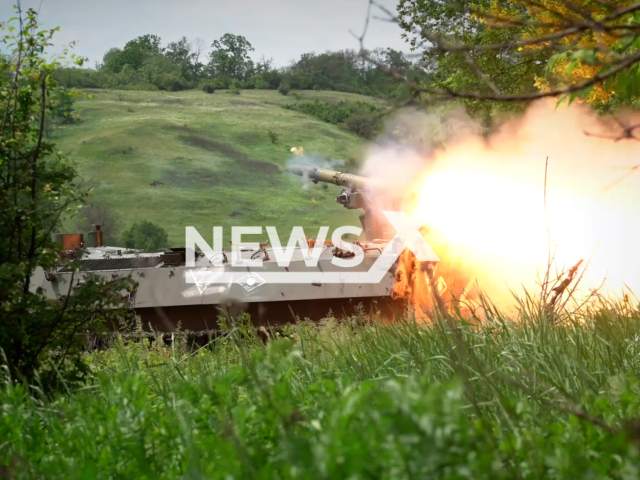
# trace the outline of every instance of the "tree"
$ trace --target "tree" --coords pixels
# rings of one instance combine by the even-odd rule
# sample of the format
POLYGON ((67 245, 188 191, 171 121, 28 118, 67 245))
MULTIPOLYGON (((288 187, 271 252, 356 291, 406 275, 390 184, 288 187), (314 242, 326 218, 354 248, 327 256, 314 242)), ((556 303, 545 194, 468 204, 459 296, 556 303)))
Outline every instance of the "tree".
POLYGON ((120 73, 125 64, 124 57, 122 54, 122 50, 117 48, 110 48, 104 55, 102 64, 98 65, 97 68, 107 73, 115 74, 120 73))
POLYGON ((255 65, 255 74, 262 75, 273 70, 273 58, 267 59, 263 54, 259 61, 255 65))
MULTIPOLYGON (((616 25, 630 26, 640 18, 634 11, 638 12, 638 5, 634 5, 629 1, 618 1, 609 4, 583 1, 570 2, 559 0, 546 0, 539 4, 518 2, 501 6, 494 3, 483 18, 484 23, 491 22, 497 26, 515 21, 525 22, 521 39, 534 41, 518 47, 518 51, 531 55, 545 50, 553 53, 548 60, 544 74, 536 78, 535 86, 543 93, 578 85, 608 71, 613 66, 638 49, 639 44, 631 33, 633 29, 617 28, 616 25), (602 27, 592 24, 590 28, 581 28, 582 23, 591 19, 603 22, 602 27), (572 25, 577 32, 564 34, 561 28, 571 28, 572 25), (534 40, 557 37, 553 40, 534 40), (620 14, 624 8, 627 14, 620 14), (613 21, 607 22, 607 17, 613 21)), ((587 103, 603 105, 621 103, 634 103, 640 90, 637 80, 640 76, 630 71, 613 77, 610 81, 595 83, 588 89, 578 94, 587 103)))
POLYGON ((176 68, 182 77, 188 80, 193 80, 196 75, 196 70, 195 66, 196 62, 196 54, 193 50, 192 44, 184 36, 176 42, 172 42, 167 45, 165 52, 166 57, 169 59, 176 68))
POLYGON ((202 57, 206 44, 204 40, 198 37, 194 39, 192 46, 193 52, 193 64, 192 68, 195 78, 202 78, 205 69, 205 65, 200 61, 202 57))
POLYGON ((243 36, 230 34, 225 34, 219 40, 215 40, 212 45, 213 50, 210 55, 209 67, 213 77, 226 77, 237 80, 242 81, 249 77, 253 66, 253 62, 249 56, 249 52, 255 51, 253 47, 243 36))
POLYGON ((150 251, 157 251, 166 248, 168 244, 168 236, 166 231, 161 227, 149 221, 135 222, 123 235, 123 240, 126 248, 140 249, 150 251))
POLYGON ((304 54, 287 69, 286 76, 292 87, 299 89, 330 89, 370 95, 391 96, 396 87, 396 81, 386 73, 376 67, 377 62, 383 63, 388 62, 405 75, 411 75, 417 77, 417 68, 400 52, 379 49, 370 52, 365 50, 359 52, 348 50, 318 54, 311 52, 304 54))
POLYGON ((438 74, 445 76, 440 82, 412 86, 414 92, 441 98, 460 98, 468 101, 489 100, 505 102, 524 102, 546 97, 578 99, 607 107, 622 104, 637 104, 640 91, 640 73, 637 68, 640 58, 640 3, 627 0, 608 1, 570 0, 544 0, 537 2, 522 0, 507 3, 482 1, 474 4, 461 4, 456 1, 430 2, 423 0, 401 0, 398 17, 385 10, 391 20, 403 26, 414 49, 421 48, 423 58, 438 58, 438 74), (442 58, 468 66, 465 76, 466 82, 450 82, 456 75, 452 69, 441 70, 442 58), (521 81, 502 68, 494 74, 488 67, 492 64, 516 67, 515 72, 521 74, 521 81))
POLYGON ((135 70, 139 70, 143 65, 146 60, 153 56, 161 55, 164 50, 161 46, 161 40, 159 36, 146 34, 126 43, 121 53, 123 63, 130 66, 135 70))
MULTIPOLYGON (((389 14, 405 32, 403 36, 410 44, 413 50, 419 50, 420 64, 426 71, 426 76, 420 83, 427 91, 470 91, 486 93, 493 93, 493 85, 502 91, 516 94, 533 92, 536 78, 542 74, 547 57, 546 52, 538 52, 525 58, 506 47, 490 51, 481 49, 470 51, 458 52, 446 47, 456 45, 467 45, 508 44, 520 38, 524 31, 522 25, 514 25, 510 29, 492 28, 478 12, 489 11, 494 3, 490 0, 480 0, 471 4, 462 0, 446 0, 435 2, 424 0, 400 0, 397 18, 389 14)), ((480 103, 474 98, 468 98, 465 102, 470 113, 488 117, 493 109, 492 105, 480 103)), ((387 64, 390 71, 398 68, 387 64)), ((393 56, 385 61, 394 61, 393 56)))
POLYGON ((199 64, 200 63, 200 59, 205 48, 206 42, 202 38, 196 37, 193 42, 192 49, 193 47, 193 59, 195 64, 199 64))
MULTIPOLYGON (((69 290, 61 300, 50 300, 32 285, 32 277, 37 267, 47 271, 58 265, 57 246, 50 235, 59 227, 62 217, 76 213, 88 193, 77 186, 75 169, 44 133, 47 120, 55 113, 65 92, 57 88, 52 72, 61 66, 61 60, 51 60, 45 49, 58 29, 40 30, 35 10, 30 10, 23 16, 19 10, 19 19, 1 24, 0 33, 11 51, 0 59, 0 150, 0 315, 2 321, 0 332, 0 349, 13 380, 31 382, 38 371, 44 387, 52 387, 63 376, 69 381, 82 379, 88 371, 82 359, 83 338, 77 334, 87 329, 99 331, 106 320, 122 313, 133 290, 131 279, 106 279, 90 276, 73 291, 69 290)), ((79 67, 85 59, 71 56, 79 67)))

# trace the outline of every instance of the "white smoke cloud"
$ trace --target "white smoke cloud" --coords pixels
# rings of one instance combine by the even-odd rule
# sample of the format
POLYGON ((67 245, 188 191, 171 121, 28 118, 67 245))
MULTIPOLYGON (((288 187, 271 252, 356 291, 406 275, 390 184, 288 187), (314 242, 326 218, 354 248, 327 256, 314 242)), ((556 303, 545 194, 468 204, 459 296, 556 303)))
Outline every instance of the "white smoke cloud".
MULTIPOLYGON (((548 256, 544 194, 545 161, 549 157, 547 188, 548 219, 560 269, 583 257, 589 265, 582 282, 585 291, 597 287, 606 279, 611 291, 618 292, 625 284, 640 294, 640 141, 631 140, 616 141, 584 133, 614 137, 620 130, 616 123, 602 118, 585 106, 557 107, 554 101, 533 104, 521 117, 506 120, 498 130, 486 137, 481 134, 483 128, 458 110, 430 112, 404 111, 394 117, 377 143, 370 147, 360 173, 393 186, 394 193, 406 193, 418 189, 427 227, 439 233, 433 240, 447 252, 442 261, 473 271, 481 285, 501 299, 512 299, 508 288, 536 288, 535 280, 546 267, 548 256), (423 180, 430 177, 428 191, 423 180)), ((385 198, 376 200, 383 207, 385 198)), ((630 117, 629 124, 639 122, 630 117)))

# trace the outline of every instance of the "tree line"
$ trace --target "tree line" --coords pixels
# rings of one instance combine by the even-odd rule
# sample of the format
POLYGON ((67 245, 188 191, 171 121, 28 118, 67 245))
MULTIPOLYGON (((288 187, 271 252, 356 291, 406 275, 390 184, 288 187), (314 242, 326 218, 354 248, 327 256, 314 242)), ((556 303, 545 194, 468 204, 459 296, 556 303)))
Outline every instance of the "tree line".
MULTIPOLYGON (((68 88, 100 88, 175 91, 198 88, 213 90, 218 89, 281 89, 285 94, 289 89, 310 90, 333 90, 391 98, 404 96, 406 88, 354 49, 317 54, 313 52, 306 53, 286 67, 276 69, 272 59, 262 58, 256 62, 249 56, 255 49, 244 36, 227 33, 212 43, 210 53, 205 55, 205 42, 201 39, 190 41, 185 37, 163 46, 161 38, 156 35, 143 35, 127 42, 123 48, 111 48, 94 69, 60 68, 56 73, 56 78, 60 84, 68 88)), ((422 72, 400 52, 389 48, 367 51, 367 56, 418 79, 422 72)))

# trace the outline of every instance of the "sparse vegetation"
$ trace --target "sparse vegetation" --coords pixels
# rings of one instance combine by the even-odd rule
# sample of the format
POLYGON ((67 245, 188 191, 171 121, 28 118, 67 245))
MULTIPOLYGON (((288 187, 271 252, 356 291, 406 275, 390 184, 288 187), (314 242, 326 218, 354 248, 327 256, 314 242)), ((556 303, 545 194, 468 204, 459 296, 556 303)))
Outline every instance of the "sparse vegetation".
POLYGON ((341 101, 336 103, 317 100, 310 102, 300 102, 287 105, 287 108, 305 113, 313 116, 325 122, 337 125, 345 122, 350 118, 357 115, 375 113, 379 111, 379 107, 369 103, 363 102, 357 102, 341 101))
POLYGON ((271 130, 268 130, 268 135, 270 140, 273 145, 277 145, 279 142, 279 135, 275 132, 271 130))
POLYGON ((382 123, 379 116, 374 115, 381 113, 382 109, 374 104, 360 101, 355 102, 343 101, 335 103, 316 100, 312 102, 299 102, 287 105, 288 109, 299 111, 313 116, 325 122, 336 125, 340 125, 344 129, 361 137, 369 139, 373 137, 379 130, 382 123))

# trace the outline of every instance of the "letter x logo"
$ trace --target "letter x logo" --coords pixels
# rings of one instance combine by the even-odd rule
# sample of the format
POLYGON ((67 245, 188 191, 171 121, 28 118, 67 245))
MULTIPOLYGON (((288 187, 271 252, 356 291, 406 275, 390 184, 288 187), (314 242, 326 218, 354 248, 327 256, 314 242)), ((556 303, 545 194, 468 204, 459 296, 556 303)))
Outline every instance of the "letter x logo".
POLYGON ((394 237, 393 241, 398 241, 400 246, 399 253, 407 247, 412 251, 418 260, 422 262, 431 261, 438 262, 439 258, 425 240, 419 230, 423 223, 416 208, 410 217, 403 211, 383 211, 383 213, 395 229, 397 233, 394 237))

